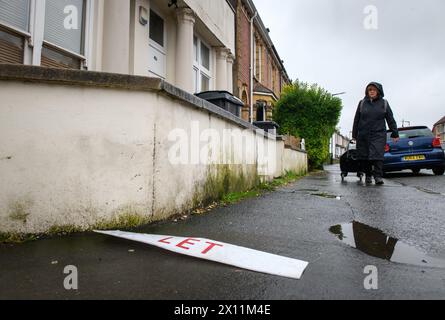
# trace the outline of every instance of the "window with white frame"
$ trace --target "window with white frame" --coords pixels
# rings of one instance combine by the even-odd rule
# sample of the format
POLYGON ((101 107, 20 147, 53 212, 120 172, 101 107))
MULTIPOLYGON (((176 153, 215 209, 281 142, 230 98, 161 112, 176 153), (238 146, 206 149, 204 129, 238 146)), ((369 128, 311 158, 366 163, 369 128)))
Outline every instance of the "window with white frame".
POLYGON ((272 90, 273 92, 277 92, 277 70, 274 65, 272 68, 272 90))
POLYGON ((91 0, 47 0, 43 1, 31 0, 0 0, 0 62, 21 63, 40 65, 50 67, 79 69, 86 65, 88 32, 87 33, 88 18, 91 14, 91 0))
MULTIPOLYGON (((273 68, 272 67, 272 58, 268 53, 267 57, 268 71, 268 85, 271 86, 273 81, 272 72, 273 68)), ((273 89, 273 86, 272 87, 273 89)))
POLYGON ((259 43, 257 39, 255 39, 254 59, 254 75, 259 82, 263 81, 262 80, 262 47, 260 43, 259 43))
POLYGON ((211 86, 212 77, 211 68, 211 55, 212 53, 210 47, 203 42, 199 37, 195 36, 193 42, 194 52, 193 75, 194 79, 194 89, 196 93, 200 92, 209 91, 211 86))
POLYGON ((257 41, 258 40, 254 39, 253 44, 253 77, 256 77, 257 73, 257 41))
POLYGON ((24 58, 25 40, 30 37, 29 28, 30 6, 30 0, 16 0, 12 1, 6 0, 0 0, 0 63, 9 63, 20 64, 24 63, 24 58))
POLYGON ((86 0, 45 0, 45 11, 44 36, 44 44, 42 49, 41 66, 80 69, 85 56, 84 48, 85 22, 85 16, 86 0))

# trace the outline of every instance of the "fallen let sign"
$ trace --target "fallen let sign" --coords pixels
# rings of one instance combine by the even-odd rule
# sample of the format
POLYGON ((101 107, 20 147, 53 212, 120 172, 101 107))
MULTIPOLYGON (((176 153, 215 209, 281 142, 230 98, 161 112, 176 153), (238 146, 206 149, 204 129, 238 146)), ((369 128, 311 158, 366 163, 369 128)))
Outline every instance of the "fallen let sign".
POLYGON ((142 234, 131 233, 119 231, 94 231, 102 234, 129 240, 151 245, 177 253, 198 258, 204 259, 253 271, 296 279, 300 279, 309 262, 289 258, 241 247, 211 240, 198 238, 187 238, 167 236, 142 234))

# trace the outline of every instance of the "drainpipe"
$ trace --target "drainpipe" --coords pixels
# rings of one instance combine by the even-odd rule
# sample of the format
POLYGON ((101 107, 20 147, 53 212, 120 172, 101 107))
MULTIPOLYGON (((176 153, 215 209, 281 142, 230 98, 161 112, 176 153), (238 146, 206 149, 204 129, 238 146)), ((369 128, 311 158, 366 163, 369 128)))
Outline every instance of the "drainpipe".
POLYGON ((253 113, 253 79, 254 53, 254 39, 253 24, 255 19, 258 15, 258 14, 257 10, 254 15, 250 20, 250 29, 251 39, 250 50, 251 54, 250 73, 250 121, 252 125, 254 123, 253 118, 254 120, 253 113))

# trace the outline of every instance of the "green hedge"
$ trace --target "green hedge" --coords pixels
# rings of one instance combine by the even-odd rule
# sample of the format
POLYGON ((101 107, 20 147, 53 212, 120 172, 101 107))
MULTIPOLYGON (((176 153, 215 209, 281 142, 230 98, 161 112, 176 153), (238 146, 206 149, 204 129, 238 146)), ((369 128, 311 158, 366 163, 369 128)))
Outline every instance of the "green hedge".
POLYGON ((340 118, 342 107, 342 103, 341 99, 333 97, 330 93, 316 85, 310 85, 303 82, 297 81, 290 85, 285 87, 280 100, 277 103, 274 112, 274 119, 280 126, 280 134, 288 134, 299 137, 304 138, 306 143, 306 149, 308 153, 309 166, 311 170, 322 168, 323 164, 329 157, 329 142, 334 133, 340 118))

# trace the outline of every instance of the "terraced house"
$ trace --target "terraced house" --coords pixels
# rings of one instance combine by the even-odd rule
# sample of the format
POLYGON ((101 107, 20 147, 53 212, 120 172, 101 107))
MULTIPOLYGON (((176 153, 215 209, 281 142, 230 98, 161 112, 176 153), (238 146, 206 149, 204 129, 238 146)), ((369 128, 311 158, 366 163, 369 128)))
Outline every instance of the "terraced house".
POLYGON ((269 29, 266 28, 252 0, 231 0, 232 5, 236 10, 236 60, 234 70, 235 77, 234 82, 235 94, 246 104, 241 115, 244 120, 253 122, 260 121, 271 121, 273 113, 273 105, 280 97, 283 87, 291 82, 283 63, 269 35, 269 29))

